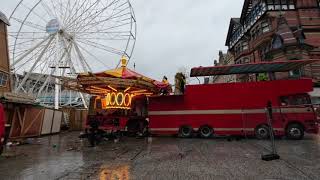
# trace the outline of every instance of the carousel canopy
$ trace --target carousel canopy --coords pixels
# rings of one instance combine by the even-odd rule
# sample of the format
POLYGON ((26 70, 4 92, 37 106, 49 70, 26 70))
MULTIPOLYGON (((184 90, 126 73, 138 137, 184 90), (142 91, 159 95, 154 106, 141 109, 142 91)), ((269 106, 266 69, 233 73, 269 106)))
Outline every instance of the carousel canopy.
POLYGON ((158 93, 161 89, 166 88, 170 85, 169 84, 154 80, 138 73, 126 67, 128 61, 124 58, 120 61, 122 62, 122 66, 118 68, 98 73, 87 73, 79 74, 76 80, 68 80, 64 82, 64 86, 72 90, 78 91, 90 94, 102 95, 107 93, 120 91, 125 92, 139 94, 150 94, 150 95, 158 93))

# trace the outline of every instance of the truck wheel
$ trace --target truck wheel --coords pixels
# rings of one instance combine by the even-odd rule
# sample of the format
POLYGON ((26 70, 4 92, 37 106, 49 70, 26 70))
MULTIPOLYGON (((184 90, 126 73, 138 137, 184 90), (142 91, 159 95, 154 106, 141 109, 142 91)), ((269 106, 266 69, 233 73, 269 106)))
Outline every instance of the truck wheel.
POLYGON ((303 139, 304 135, 304 129, 301 125, 297 124, 291 124, 287 127, 286 131, 286 135, 288 139, 296 140, 300 140, 303 139))
POLYGON ((203 138, 207 138, 211 137, 213 133, 213 129, 211 127, 207 126, 202 126, 199 131, 201 137, 203 138))
POLYGON ((256 138, 260 140, 267 139, 269 136, 269 127, 266 125, 262 125, 258 126, 255 130, 255 134, 256 138))
POLYGON ((0 156, 2 154, 4 149, 3 145, 0 145, 0 156))
POLYGON ((192 136, 192 128, 189 126, 182 126, 179 131, 179 136, 183 138, 188 138, 192 136))

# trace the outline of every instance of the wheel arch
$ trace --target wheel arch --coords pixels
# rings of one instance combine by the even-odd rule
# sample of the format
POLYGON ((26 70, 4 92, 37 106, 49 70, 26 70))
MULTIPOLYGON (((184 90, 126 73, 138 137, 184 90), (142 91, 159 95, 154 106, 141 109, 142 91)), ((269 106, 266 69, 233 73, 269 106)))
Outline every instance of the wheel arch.
POLYGON ((290 125, 295 124, 296 124, 302 127, 304 132, 306 128, 305 127, 303 123, 299 121, 291 121, 287 123, 285 127, 285 130, 287 130, 290 125))
POLYGON ((214 129, 212 125, 208 124, 202 124, 204 125, 200 125, 198 129, 199 132, 201 129, 201 128, 206 127, 208 127, 212 129, 213 132, 214 130, 214 129))
POLYGON ((265 123, 259 123, 261 124, 257 124, 255 128, 254 127, 255 130, 259 128, 259 127, 266 126, 269 128, 270 127, 269 124, 265 123))

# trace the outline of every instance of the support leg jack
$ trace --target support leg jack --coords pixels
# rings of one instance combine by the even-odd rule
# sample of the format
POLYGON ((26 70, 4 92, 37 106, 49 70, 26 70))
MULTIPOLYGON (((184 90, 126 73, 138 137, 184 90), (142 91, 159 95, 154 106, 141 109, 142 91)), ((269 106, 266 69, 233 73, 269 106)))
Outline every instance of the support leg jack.
POLYGON ((269 126, 269 132, 272 148, 272 152, 271 154, 263 155, 261 157, 262 160, 267 161, 277 160, 281 158, 280 157, 277 153, 275 143, 273 127, 272 120, 273 122, 272 109, 272 105, 270 100, 267 104, 266 113, 269 126))
POLYGON ((281 158, 280 157, 278 154, 268 154, 266 155, 262 155, 261 158, 262 160, 267 161, 277 160, 281 158))

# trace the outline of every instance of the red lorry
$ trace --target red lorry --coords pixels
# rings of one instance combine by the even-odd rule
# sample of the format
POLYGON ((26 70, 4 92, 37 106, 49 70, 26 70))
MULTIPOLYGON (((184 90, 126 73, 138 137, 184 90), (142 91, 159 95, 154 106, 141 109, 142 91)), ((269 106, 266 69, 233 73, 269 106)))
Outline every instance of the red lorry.
POLYGON ((269 128, 267 124, 266 107, 269 100, 272 104, 273 108, 273 119, 272 124, 276 135, 281 136, 285 135, 291 139, 302 139, 305 132, 310 133, 318 133, 318 128, 316 115, 310 101, 308 93, 313 90, 313 83, 311 79, 303 79, 299 80, 281 80, 257 82, 237 83, 215 84, 192 85, 186 86, 185 95, 158 96, 149 98, 148 112, 149 122, 149 129, 152 134, 170 135, 177 134, 181 137, 190 137, 195 133, 205 138, 215 135, 255 136, 260 139, 268 138, 269 133, 269 128))

